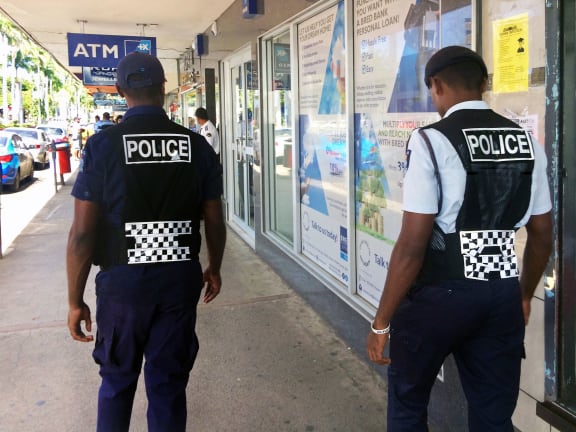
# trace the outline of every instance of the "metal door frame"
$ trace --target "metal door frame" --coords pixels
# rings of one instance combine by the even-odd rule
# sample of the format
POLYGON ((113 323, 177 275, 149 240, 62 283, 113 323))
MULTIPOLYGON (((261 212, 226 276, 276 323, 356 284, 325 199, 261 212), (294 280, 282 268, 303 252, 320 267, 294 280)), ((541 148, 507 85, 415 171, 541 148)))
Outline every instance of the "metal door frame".
MULTIPOLYGON (((233 117, 234 87, 232 81, 232 72, 233 68, 240 67, 242 72, 242 79, 245 79, 244 67, 245 63, 253 61, 252 50, 252 45, 249 44, 228 57, 223 62, 223 87, 224 93, 223 114, 225 121, 223 131, 223 138, 227 150, 224 155, 223 161, 225 173, 225 194, 227 205, 227 215, 228 221, 238 234, 242 236, 244 240, 255 249, 255 234, 254 227, 249 226, 248 221, 237 216, 234 211, 235 193, 235 178, 234 174, 235 154, 233 150, 235 148, 234 137, 234 128, 237 120, 233 117)), ((249 197, 249 184, 248 168, 244 164, 244 196, 249 197)), ((249 199, 244 200, 244 211, 247 216, 249 209, 249 199)), ((243 118, 244 128, 247 120, 246 114, 243 118)), ((247 89, 244 96, 246 99, 247 89)))

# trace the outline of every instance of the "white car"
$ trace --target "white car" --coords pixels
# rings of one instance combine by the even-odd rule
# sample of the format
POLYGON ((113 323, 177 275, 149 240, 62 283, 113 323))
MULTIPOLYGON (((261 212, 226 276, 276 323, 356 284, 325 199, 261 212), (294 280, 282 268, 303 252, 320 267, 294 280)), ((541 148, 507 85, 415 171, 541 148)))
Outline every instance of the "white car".
POLYGON ((36 128, 16 127, 5 128, 5 131, 18 134, 22 139, 27 150, 29 150, 32 154, 34 158, 34 165, 39 169, 47 168, 49 164, 49 157, 48 152, 52 141, 44 131, 36 128))
POLYGON ((67 128, 65 126, 46 124, 44 125, 38 125, 37 128, 43 130, 47 135, 49 139, 56 144, 63 143, 68 143, 69 139, 68 138, 67 128))

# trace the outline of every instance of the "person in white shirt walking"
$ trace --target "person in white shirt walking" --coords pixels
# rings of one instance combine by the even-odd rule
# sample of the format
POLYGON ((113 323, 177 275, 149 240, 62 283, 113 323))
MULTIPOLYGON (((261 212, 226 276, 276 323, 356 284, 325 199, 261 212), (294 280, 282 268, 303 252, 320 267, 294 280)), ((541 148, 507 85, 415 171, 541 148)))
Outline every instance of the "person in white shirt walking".
POLYGON ((220 155, 220 146, 218 130, 216 128, 209 118, 208 114, 206 109, 201 107, 195 111, 195 116, 200 127, 199 133, 203 136, 212 147, 216 154, 220 155))

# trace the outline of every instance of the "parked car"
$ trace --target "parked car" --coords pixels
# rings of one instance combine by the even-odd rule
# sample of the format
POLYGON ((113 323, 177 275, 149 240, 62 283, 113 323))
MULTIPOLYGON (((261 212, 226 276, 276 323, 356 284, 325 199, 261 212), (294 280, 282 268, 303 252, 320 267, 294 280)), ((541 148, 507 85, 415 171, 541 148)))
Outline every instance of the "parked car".
POLYGON ((11 127, 4 130, 18 134, 22 139, 30 152, 33 153, 35 165, 40 169, 46 168, 49 164, 49 157, 48 153, 52 141, 43 130, 35 128, 17 127, 11 127))
POLYGON ((37 128, 43 130, 51 141, 56 144, 63 143, 68 143, 69 139, 68 138, 67 129, 64 127, 53 125, 44 124, 42 125, 38 125, 37 128))
POLYGON ((0 157, 2 180, 2 185, 12 186, 12 190, 17 191, 20 187, 21 180, 28 177, 33 179, 34 171, 34 157, 27 147, 24 143, 21 137, 17 134, 4 130, 0 132, 0 157))

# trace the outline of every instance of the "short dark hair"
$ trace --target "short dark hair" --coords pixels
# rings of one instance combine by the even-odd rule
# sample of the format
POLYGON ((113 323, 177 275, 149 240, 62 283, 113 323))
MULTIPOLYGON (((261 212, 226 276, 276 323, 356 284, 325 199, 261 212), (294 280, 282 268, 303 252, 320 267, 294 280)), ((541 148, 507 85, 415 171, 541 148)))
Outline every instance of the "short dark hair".
POLYGON ((435 75, 449 86, 461 88, 468 91, 482 90, 486 77, 483 70, 476 62, 470 61, 466 61, 446 67, 435 75))
POLYGON ((201 107, 201 108, 196 109, 195 114, 196 117, 201 119, 204 120, 209 120, 209 117, 206 109, 201 107))
POLYGON ((151 102, 153 101, 158 104, 162 105, 164 101, 164 95, 163 84, 158 84, 140 88, 122 88, 122 93, 131 98, 138 101, 143 102, 151 102))

